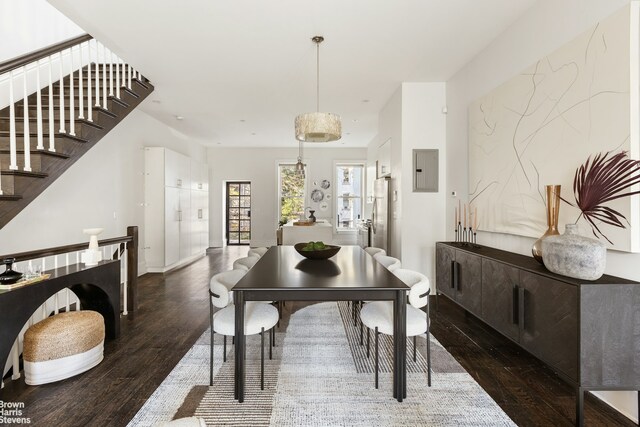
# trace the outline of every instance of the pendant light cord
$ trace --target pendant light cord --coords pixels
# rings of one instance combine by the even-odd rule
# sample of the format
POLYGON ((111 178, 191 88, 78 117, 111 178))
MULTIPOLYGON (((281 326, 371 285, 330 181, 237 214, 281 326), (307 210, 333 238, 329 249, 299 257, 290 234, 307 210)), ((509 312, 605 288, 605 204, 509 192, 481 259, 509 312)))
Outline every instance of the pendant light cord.
POLYGON ((317 112, 321 111, 320 110, 319 105, 320 98, 319 100, 319 86, 320 88, 319 79, 319 68, 320 70, 319 61, 319 48, 320 42, 318 41, 316 41, 317 51, 317 112))

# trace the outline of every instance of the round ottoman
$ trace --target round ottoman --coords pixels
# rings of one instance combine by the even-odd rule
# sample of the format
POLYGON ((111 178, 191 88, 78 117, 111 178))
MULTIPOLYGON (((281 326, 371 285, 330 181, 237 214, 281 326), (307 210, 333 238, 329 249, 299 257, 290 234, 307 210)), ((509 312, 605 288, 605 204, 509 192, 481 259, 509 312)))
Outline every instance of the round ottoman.
POLYGON ((71 311, 70 312, 57 314, 31 326, 24 335, 23 354, 25 382, 30 385, 39 385, 61 380, 84 372, 99 364, 103 359, 103 354, 105 331, 103 316, 95 311, 71 311))

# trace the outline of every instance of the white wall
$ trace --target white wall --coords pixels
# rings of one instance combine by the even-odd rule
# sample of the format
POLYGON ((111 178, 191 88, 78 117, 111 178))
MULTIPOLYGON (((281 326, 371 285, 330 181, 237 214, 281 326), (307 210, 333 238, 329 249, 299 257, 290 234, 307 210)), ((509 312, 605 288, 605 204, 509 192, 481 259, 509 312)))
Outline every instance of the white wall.
MULTIPOLYGON (((456 190, 463 201, 467 201, 468 187, 467 128, 467 108, 472 101, 489 92, 545 55, 552 52, 602 19, 630 2, 627 0, 540 0, 525 14, 447 82, 447 194, 456 190)), ((640 262, 640 255, 609 251, 606 273, 640 281, 640 270, 636 267, 640 262)), ((479 243, 523 254, 530 255, 534 239, 491 233, 481 233, 477 236, 479 243)), ((606 392, 599 395, 629 417, 637 419, 637 401, 635 392, 606 392)), ((457 199, 447 196, 447 238, 453 239, 453 217, 457 199)), ((640 224, 632 224, 633 227, 640 228, 640 224)))
POLYGON ((2 40, 0 52, 0 62, 13 58, 50 45, 86 33, 80 27, 44 0, 0 0, 0 40, 2 40))
POLYGON ((435 242, 445 240, 445 221, 446 187, 445 183, 446 171, 446 115, 442 114, 442 109, 445 104, 445 83, 402 83, 402 178, 400 186, 399 199, 402 207, 400 219, 402 223, 401 240, 402 267, 419 271, 430 277, 431 283, 435 283, 435 242), (413 149, 439 149, 439 191, 435 193, 413 192, 413 149))
MULTIPOLYGON (((191 142, 176 131, 139 110, 135 110, 101 140, 11 221, 0 230, 0 253, 5 254, 87 241, 87 236, 82 234, 82 228, 105 227, 100 239, 125 235, 127 226, 135 225, 139 227, 140 248, 144 248, 144 210, 142 204, 144 200, 144 146, 163 146, 196 159, 205 159, 206 149, 195 142, 191 142)), ((140 250, 140 274, 145 273, 144 250, 140 250)))
MULTIPOLYGON (((279 161, 295 162, 299 152, 297 148, 209 148, 207 153, 210 170, 209 195, 210 199, 210 247, 223 247, 225 234, 224 230, 225 186, 226 181, 250 181, 252 194, 251 246, 268 246, 276 244, 275 232, 278 226, 277 175, 277 165, 279 161)), ((308 189, 313 187, 313 181, 330 180, 333 186, 334 176, 334 161, 349 160, 366 160, 366 148, 309 148, 307 143, 302 154, 307 167, 308 189)), ((334 206, 330 203, 329 211, 325 214, 319 211, 315 214, 317 218, 329 218, 333 222, 334 206)), ((311 204, 307 201, 306 206, 311 204)))

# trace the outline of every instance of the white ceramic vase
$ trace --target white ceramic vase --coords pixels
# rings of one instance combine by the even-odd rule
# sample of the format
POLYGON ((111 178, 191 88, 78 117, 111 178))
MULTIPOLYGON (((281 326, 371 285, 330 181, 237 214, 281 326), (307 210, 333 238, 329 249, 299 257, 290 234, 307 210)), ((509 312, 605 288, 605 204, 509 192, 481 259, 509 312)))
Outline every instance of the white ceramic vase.
POLYGON ((549 271, 562 275, 575 278, 587 280, 595 280, 601 277, 604 273, 606 265, 606 245, 600 241, 579 235, 575 224, 566 224, 564 234, 545 237, 542 241, 543 262, 545 266, 549 271))

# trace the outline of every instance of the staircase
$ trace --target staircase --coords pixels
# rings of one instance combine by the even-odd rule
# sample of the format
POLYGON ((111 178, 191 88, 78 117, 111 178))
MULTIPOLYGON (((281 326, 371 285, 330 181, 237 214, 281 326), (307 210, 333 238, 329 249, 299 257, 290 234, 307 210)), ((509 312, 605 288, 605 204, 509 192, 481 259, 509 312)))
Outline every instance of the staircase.
POLYGON ((0 77, 7 76, 10 87, 9 105, 0 111, 0 227, 2 228, 96 143, 121 121, 154 90, 153 85, 139 73, 98 42, 85 35, 49 47, 0 64, 0 77), (13 92, 19 92, 21 99, 14 101, 13 92), (34 88, 33 94, 29 92, 28 87, 34 88), (26 103, 24 97, 27 92, 26 103))

